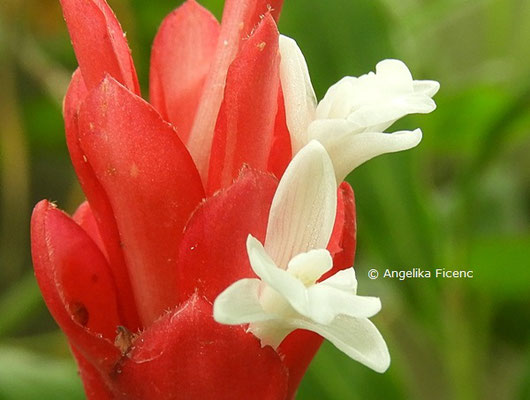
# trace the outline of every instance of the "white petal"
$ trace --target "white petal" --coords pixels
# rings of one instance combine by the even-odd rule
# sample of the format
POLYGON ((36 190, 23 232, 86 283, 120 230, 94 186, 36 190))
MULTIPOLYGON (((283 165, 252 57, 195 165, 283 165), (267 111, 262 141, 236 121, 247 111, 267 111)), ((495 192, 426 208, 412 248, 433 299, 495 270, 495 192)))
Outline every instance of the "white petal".
POLYGON ((263 321, 250 324, 248 330, 260 339, 262 347, 269 345, 275 349, 278 347, 288 334, 297 329, 297 327, 291 325, 288 320, 284 320, 278 319, 279 320, 263 321))
POLYGON ((376 76, 390 88, 396 91, 406 91, 411 90, 413 78, 405 63, 399 60, 393 59, 386 59, 388 60, 383 60, 377 63, 376 68, 376 76))
POLYGON ((232 284, 220 294, 215 300, 213 307, 213 311, 214 319, 220 323, 233 325, 238 324, 243 324, 271 319, 273 317, 266 314, 263 309, 259 301, 259 290, 261 283, 259 279, 242 279, 232 284))
POLYGON ((435 102, 427 96, 411 94, 410 95, 391 98, 386 99, 382 99, 380 103, 372 104, 367 104, 351 113, 346 119, 351 122, 362 128, 362 132, 371 131, 377 131, 382 132, 392 125, 396 121, 406 115, 416 113, 431 113, 436 107, 435 102))
POLYGON ((323 325, 300 319, 293 322, 298 328, 314 331, 319 334, 331 342, 340 350, 353 359, 358 361, 376 371, 381 373, 386 371, 390 364, 390 356, 385 341, 375 326, 367 318, 354 318, 346 316, 339 316, 330 325, 323 325))
POLYGON ((347 268, 339 271, 320 283, 332 287, 336 288, 341 290, 348 291, 355 293, 357 292, 357 283, 356 276, 354 268, 347 268))
POLYGON ((368 132, 356 133, 356 126, 348 121, 342 120, 317 120, 310 125, 309 130, 311 137, 320 141, 324 146, 332 159, 337 181, 342 181, 353 169, 372 158, 382 154, 406 150, 415 147, 421 141, 422 135, 421 130, 417 129, 413 131, 400 131, 392 133, 368 132), (352 134, 347 130, 353 130, 352 134))
POLYGON ((273 294, 267 288, 263 290, 260 296, 261 304, 268 313, 273 313, 281 315, 284 307, 283 302, 286 301, 299 313, 307 313, 306 288, 303 283, 284 270, 278 267, 269 256, 260 242, 255 238, 249 235, 247 239, 247 250, 251 266, 254 271, 270 288, 275 289, 273 294))
POLYGON ((308 289, 309 309, 311 313, 308 317, 320 323, 328 323, 339 314, 343 314, 358 318, 365 317, 371 317, 381 310, 381 304, 379 299, 372 297, 356 296, 357 286, 354 267, 339 271, 325 280, 308 289))
POLYGON ((378 313, 381 309, 381 304, 380 299, 375 297, 361 296, 320 283, 308 289, 309 310, 309 314, 305 316, 316 322, 323 324, 329 324, 340 315, 346 315, 358 318, 366 318, 371 317, 378 313))
MULTIPOLYGON (((355 102, 352 98, 355 93, 355 89, 357 84, 358 78, 348 76, 343 78, 329 88, 324 97, 318 104, 316 111, 315 118, 320 119, 346 118, 355 106, 355 102)), ((360 98, 357 102, 362 101, 360 98)))
POLYGON ((286 36, 280 35, 279 45, 281 57, 280 68, 280 75, 285 105, 287 127, 290 133, 293 146, 293 155, 309 141, 305 138, 307 127, 314 118, 316 106, 316 97, 311 82, 306 62, 304 57, 296 42, 292 39, 286 36))
POLYGON ((312 285, 325 273, 332 269, 333 263, 331 255, 327 249, 315 249, 308 252, 299 254, 297 255, 289 261, 287 271, 302 282, 306 287, 312 285))
POLYGON ((377 64, 375 73, 369 73, 358 78, 348 77, 342 79, 330 88, 317 108, 316 119, 347 119, 358 127, 358 132, 377 131, 382 132, 403 116, 414 113, 428 113, 434 110, 436 106, 431 98, 439 88, 439 83, 432 81, 413 81, 410 71, 403 62, 396 60, 385 60, 377 64))
POLYGON ((440 87, 440 86, 439 82, 430 80, 418 80, 413 82, 414 90, 416 93, 420 93, 430 97, 433 97, 438 91, 440 87))
POLYGON ((336 193, 337 187, 332 163, 324 147, 316 141, 312 141, 298 152, 288 166, 279 184, 272 202, 268 223, 265 244, 265 248, 270 256, 279 267, 285 269, 290 259, 300 253, 319 248, 326 248, 332 232, 335 218, 337 197, 336 193))

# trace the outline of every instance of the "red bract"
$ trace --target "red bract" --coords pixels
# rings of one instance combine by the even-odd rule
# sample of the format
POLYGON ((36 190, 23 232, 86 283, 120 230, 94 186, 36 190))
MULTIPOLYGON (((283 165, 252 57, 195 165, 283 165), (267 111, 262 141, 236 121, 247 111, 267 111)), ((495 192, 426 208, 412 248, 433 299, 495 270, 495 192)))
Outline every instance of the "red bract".
MULTIPOLYGON (((87 199, 71 218, 44 199, 35 208, 32 220, 32 252, 37 280, 49 309, 68 339, 89 399, 292 399, 303 375, 322 340, 317 334, 298 331, 289 336, 277 351, 261 344, 245 327, 220 325, 212 319, 212 303, 218 294, 237 279, 254 276, 244 247, 248 234, 264 241, 271 202, 280 178, 292 156, 279 77, 278 31, 275 24, 282 2, 227 0, 221 26, 207 10, 190 0, 165 19, 154 42, 150 78, 151 105, 139 97, 139 87, 126 39, 112 11, 103 0, 60 0, 79 65, 72 78, 64 104, 66 138, 72 162, 87 199)), ((352 265, 355 246, 355 212, 351 188, 345 183, 339 189, 337 218, 329 249, 335 256, 335 269, 343 269, 352 265)))

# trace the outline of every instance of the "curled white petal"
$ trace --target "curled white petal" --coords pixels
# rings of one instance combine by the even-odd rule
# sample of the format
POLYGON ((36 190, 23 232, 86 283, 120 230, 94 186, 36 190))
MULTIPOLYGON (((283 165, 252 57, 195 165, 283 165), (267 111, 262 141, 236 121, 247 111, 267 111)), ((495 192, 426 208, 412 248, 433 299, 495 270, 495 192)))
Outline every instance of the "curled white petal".
POLYGON ((351 171, 363 163, 379 155, 405 150, 415 147, 420 143, 423 134, 419 128, 413 131, 400 131, 392 133, 374 132, 369 132, 355 133, 356 125, 346 120, 334 119, 328 120, 318 120, 313 122, 309 127, 309 131, 312 136, 324 145, 333 162, 336 178, 338 182, 342 181, 351 171))
POLYGON ((305 319, 302 319, 292 322, 299 328, 313 331, 319 334, 331 342, 340 350, 353 359, 367 366, 377 372, 381 373, 386 371, 390 364, 390 355, 386 344, 380 333, 371 321, 365 318, 355 318, 341 315, 333 320, 331 324, 326 325, 315 323, 305 319))
POLYGON ((307 127, 314 117, 317 102, 309 74, 305 59, 295 40, 280 34, 279 45, 281 58, 280 67, 280 75, 286 112, 286 121, 291 137, 294 153, 301 149, 308 141, 306 137, 306 133, 307 127))
POLYGON ((272 202, 268 223, 265 244, 267 252, 277 265, 285 269, 289 260, 299 253, 318 248, 326 248, 331 235, 335 219, 337 196, 336 191, 337 186, 332 162, 323 146, 316 141, 312 141, 297 153, 288 166, 281 179, 272 202))
POLYGON ((434 110, 436 106, 431 98, 439 88, 439 83, 432 81, 414 81, 410 72, 403 62, 396 60, 384 60, 377 64, 375 73, 369 73, 358 78, 352 77, 345 77, 330 88, 317 108, 316 119, 346 119, 357 126, 357 132, 376 131, 384 131, 398 119, 406 115, 414 113, 428 113, 434 110))

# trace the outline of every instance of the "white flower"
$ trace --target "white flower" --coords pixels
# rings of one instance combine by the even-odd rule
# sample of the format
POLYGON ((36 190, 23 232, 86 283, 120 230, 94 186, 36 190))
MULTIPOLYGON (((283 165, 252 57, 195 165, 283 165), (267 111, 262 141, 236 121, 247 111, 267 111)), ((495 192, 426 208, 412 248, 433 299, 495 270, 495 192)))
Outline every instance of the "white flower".
POLYGON ((332 268, 332 258, 326 247, 330 238, 336 211, 336 180, 331 161, 325 149, 316 141, 310 141, 292 160, 282 178, 272 203, 264 246, 250 234, 247 240, 247 251, 251 266, 258 278, 243 279, 234 283, 218 296, 214 304, 214 319, 223 324, 249 324, 249 330, 260 339, 263 345, 270 345, 276 348, 288 334, 297 329, 311 330, 326 338, 347 355, 379 372, 383 372, 389 367, 390 359, 387 347, 380 333, 368 319, 382 308, 378 298, 356 295, 357 284, 353 267, 342 271, 321 282, 317 282, 321 276, 332 268))
POLYGON ((385 60, 377 64, 375 73, 371 72, 360 77, 345 77, 331 87, 318 105, 314 94, 305 60, 295 41, 282 35, 280 41, 281 62, 280 67, 280 74, 285 101, 287 123, 290 133, 295 153, 311 140, 316 139, 322 143, 332 159, 338 182, 342 181, 349 172, 366 161, 378 155, 409 149, 417 145, 421 140, 422 134, 419 130, 384 133, 396 120, 410 113, 429 113, 437 107, 431 97, 440 89, 437 81, 415 81, 404 63, 397 60, 385 60))

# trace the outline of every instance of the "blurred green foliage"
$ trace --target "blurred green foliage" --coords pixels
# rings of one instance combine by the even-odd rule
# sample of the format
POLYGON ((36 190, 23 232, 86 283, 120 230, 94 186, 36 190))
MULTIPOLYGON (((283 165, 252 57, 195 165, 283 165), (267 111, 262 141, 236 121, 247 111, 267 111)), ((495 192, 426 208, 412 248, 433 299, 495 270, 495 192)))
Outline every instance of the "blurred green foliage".
MULTIPOLYGON (((314 361, 300 389, 299 399, 456 399, 530 399, 530 97, 530 2, 523 0, 343 0, 325 1, 286 0, 279 29, 297 40, 307 59, 317 95, 321 98, 330 85, 345 75, 359 75, 374 69, 376 62, 387 57, 405 60, 415 78, 440 80, 441 90, 435 98, 439 109, 428 116, 408 116, 392 129, 423 127, 424 139, 418 148, 404 153, 383 156, 358 168, 348 177, 356 193, 358 216, 358 248, 356 265, 361 293, 380 296, 384 310, 373 320, 387 339, 393 360, 390 370, 382 376, 350 360, 326 342, 314 361), (473 280, 369 280, 365 272, 372 268, 408 269, 413 268, 474 269, 473 280)), ((45 308, 32 275, 28 229, 31 206, 44 197, 56 201, 70 213, 82 199, 65 147, 61 114, 62 97, 76 63, 57 0, 3 0, 0 9, 0 399, 83 399, 82 389, 65 342, 45 308)), ((126 30, 143 87, 146 94, 150 45, 162 18, 179 4, 177 0, 143 1, 111 0, 111 4, 126 30)), ((223 6, 219 0, 201 2, 219 17, 223 6)))

